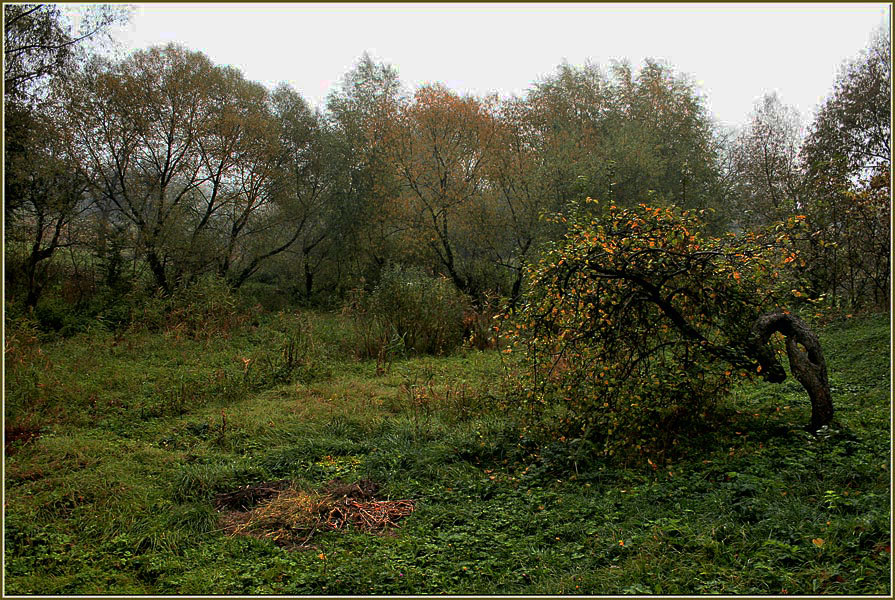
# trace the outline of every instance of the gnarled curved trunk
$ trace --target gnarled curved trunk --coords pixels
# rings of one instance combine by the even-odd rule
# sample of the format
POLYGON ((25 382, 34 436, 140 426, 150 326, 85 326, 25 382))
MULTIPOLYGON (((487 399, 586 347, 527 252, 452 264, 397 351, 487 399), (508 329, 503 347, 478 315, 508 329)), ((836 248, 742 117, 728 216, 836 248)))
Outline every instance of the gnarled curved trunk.
POLYGON ((768 381, 778 383, 785 379, 785 371, 773 355, 773 351, 768 344, 769 339, 775 332, 779 332, 785 336, 787 354, 793 376, 801 383, 808 393, 812 404, 812 414, 808 429, 814 431, 831 422, 833 415, 833 407, 824 355, 818 338, 806 323, 796 316, 782 312, 776 312, 763 315, 756 320, 751 332, 750 347, 762 368, 763 377, 768 381))

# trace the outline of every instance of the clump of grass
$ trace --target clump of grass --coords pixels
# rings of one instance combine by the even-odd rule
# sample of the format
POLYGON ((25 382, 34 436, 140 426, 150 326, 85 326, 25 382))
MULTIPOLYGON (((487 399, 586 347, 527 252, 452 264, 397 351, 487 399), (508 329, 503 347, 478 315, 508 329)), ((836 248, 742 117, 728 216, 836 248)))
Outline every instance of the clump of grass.
POLYGON ((239 296, 234 294, 227 282, 218 276, 208 275, 178 287, 170 294, 154 296, 136 305, 131 320, 132 328, 163 331, 169 336, 174 338, 187 337, 193 339, 209 339, 220 336, 229 336, 234 329, 257 318, 257 307, 241 305, 239 296))
POLYGON ((396 265, 384 270, 379 283, 370 294, 357 289, 346 306, 345 312, 354 319, 357 333, 356 352, 363 358, 380 358, 385 348, 389 347, 389 352, 396 352, 402 347, 409 351, 427 354, 444 354, 461 345, 464 334, 464 317, 469 311, 469 300, 448 280, 442 277, 434 277, 417 268, 403 267, 396 265))
POLYGON ((213 494, 233 485, 238 481, 260 479, 263 475, 260 469, 243 461, 231 460, 206 463, 182 464, 173 475, 173 496, 175 500, 181 502, 195 499, 200 500, 209 500, 213 494))

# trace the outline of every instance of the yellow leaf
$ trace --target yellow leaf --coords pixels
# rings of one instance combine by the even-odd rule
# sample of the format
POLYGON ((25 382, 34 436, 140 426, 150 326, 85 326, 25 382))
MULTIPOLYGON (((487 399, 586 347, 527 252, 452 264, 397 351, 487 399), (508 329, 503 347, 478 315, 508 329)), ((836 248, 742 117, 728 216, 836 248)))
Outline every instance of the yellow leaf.
POLYGON ((822 547, 824 545, 825 541, 821 538, 813 538, 812 543, 818 547, 822 547))

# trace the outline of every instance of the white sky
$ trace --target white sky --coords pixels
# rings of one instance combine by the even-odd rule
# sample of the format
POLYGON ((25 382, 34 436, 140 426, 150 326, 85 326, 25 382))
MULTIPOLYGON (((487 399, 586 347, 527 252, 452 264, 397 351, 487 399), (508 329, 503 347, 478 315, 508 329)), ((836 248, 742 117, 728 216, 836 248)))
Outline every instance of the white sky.
POLYGON ((129 25, 115 33, 126 49, 143 48, 172 41, 205 53, 216 63, 237 66, 247 78, 270 86, 287 81, 314 106, 322 106, 328 92, 357 62, 363 51, 396 67, 403 82, 412 89, 425 82, 440 82, 459 92, 521 94, 537 79, 554 71, 563 60, 579 66, 588 59, 606 67, 612 59, 629 59, 636 68, 647 57, 666 59, 677 71, 690 75, 706 97, 708 107, 719 121, 732 126, 744 124, 756 100, 766 92, 777 91, 784 103, 795 106, 807 124, 817 105, 831 91, 839 66, 866 47, 875 28, 889 20, 889 3, 787 4, 604 4, 600 3, 546 4, 391 4, 229 3, 211 4, 138 4, 129 25))

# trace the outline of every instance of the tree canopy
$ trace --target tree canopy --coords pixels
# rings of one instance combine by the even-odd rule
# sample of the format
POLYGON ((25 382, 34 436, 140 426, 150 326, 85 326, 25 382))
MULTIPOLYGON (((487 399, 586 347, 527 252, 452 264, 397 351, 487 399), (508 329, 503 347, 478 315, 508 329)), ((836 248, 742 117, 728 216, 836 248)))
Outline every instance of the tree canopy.
POLYGON ((299 301, 340 303, 354 287, 373 288, 389 265, 416 266, 434 276, 445 276, 480 306, 499 296, 516 303, 525 291, 524 270, 568 230, 568 221, 542 218, 544 214, 567 214, 569 204, 588 196, 625 209, 640 205, 700 210, 711 234, 754 231, 802 214, 808 227, 789 244, 802 258, 784 273, 807 297, 840 306, 884 305, 888 298, 887 210, 889 68, 887 32, 880 32, 863 55, 848 64, 803 139, 799 117, 775 95, 764 96, 744 130, 727 135, 711 119, 704 95, 689 76, 660 60, 559 66, 517 97, 463 95, 433 83, 411 91, 402 84, 397 68, 364 53, 317 110, 286 84, 271 90, 198 52, 176 45, 152 47, 119 59, 91 56, 82 43, 99 38, 125 11, 104 5, 90 10, 81 31, 71 31, 59 6, 23 4, 6 6, 6 207, 10 288, 31 307, 73 267, 83 274, 85 295, 105 288, 107 265, 130 264, 128 280, 139 288, 167 293, 206 274, 216 274, 234 287, 259 279, 281 287, 299 301))

